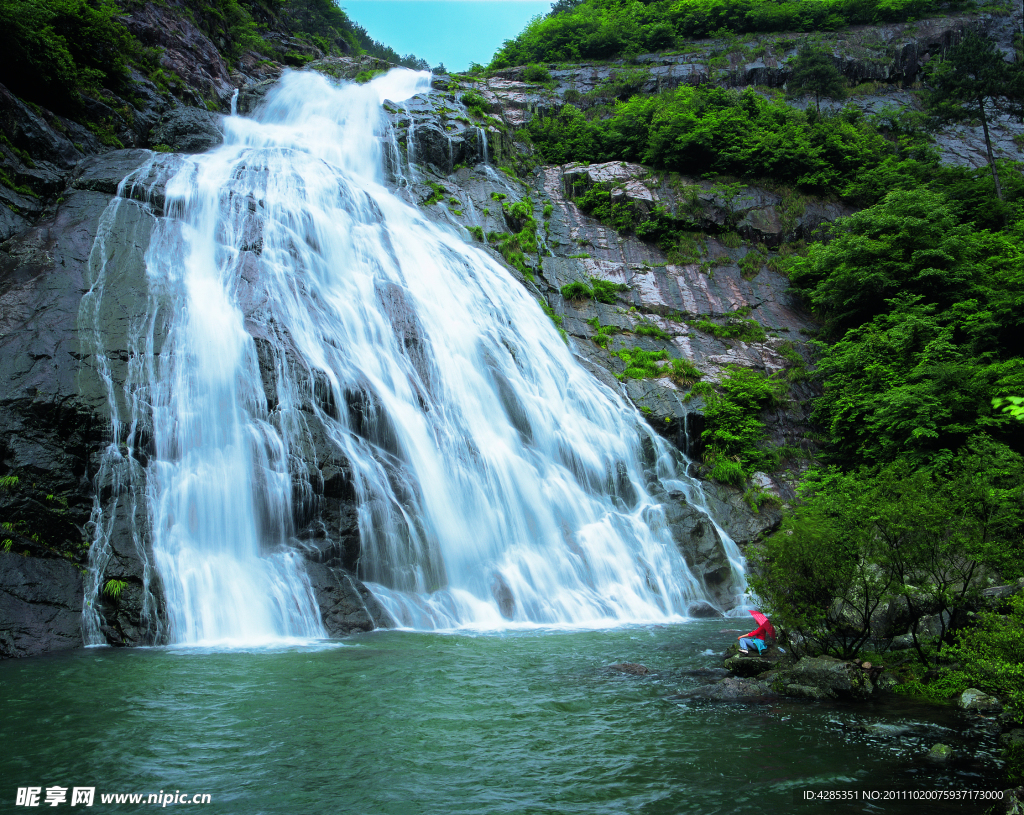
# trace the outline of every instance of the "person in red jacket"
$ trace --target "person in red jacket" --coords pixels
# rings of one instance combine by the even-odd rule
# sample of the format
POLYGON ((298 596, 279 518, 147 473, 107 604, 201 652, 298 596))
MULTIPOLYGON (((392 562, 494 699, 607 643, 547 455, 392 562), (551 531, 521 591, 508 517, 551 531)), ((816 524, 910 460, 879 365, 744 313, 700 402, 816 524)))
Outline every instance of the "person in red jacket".
POLYGON ((755 647, 760 655, 776 638, 776 632, 767 617, 759 611, 751 610, 751 614, 760 625, 752 631, 738 637, 740 653, 747 654, 751 647, 755 647))

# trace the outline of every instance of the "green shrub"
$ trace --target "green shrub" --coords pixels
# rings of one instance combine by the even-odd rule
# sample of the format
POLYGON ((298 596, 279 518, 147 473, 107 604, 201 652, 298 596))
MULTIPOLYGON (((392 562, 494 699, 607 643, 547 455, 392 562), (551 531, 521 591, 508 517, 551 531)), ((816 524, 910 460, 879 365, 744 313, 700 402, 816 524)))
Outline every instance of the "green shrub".
POLYGON ((595 300, 607 304, 614 304, 617 300, 616 295, 621 292, 629 291, 629 286, 625 284, 620 284, 605 280, 592 278, 593 294, 595 300))
POLYGON ((763 327, 755 321, 730 315, 724 325, 716 324, 705 318, 694 323, 694 327, 701 331, 708 333, 720 338, 733 338, 749 343, 763 342, 767 337, 763 327))
POLYGON ((626 368, 623 373, 615 375, 620 379, 639 379, 663 377, 667 374, 666 367, 657 363, 668 359, 668 352, 663 350, 654 352, 635 347, 621 349, 613 354, 626 362, 626 368))
POLYGON ((490 67, 495 70, 529 63, 611 59, 671 47, 678 42, 714 37, 726 41, 734 34, 752 32, 800 32, 841 29, 847 26, 908 21, 939 13, 946 13, 947 5, 940 0, 863 0, 854 4, 841 0, 822 0, 812 3, 789 0, 768 3, 761 0, 655 0, 638 7, 628 0, 585 0, 581 2, 556 3, 549 15, 533 19, 518 36, 505 42, 493 57, 490 67))
POLYGON ((427 185, 431 188, 432 192, 427 198, 420 202, 420 206, 428 207, 443 200, 446 194, 444 187, 437 183, 428 181, 427 185))
POLYGON ((594 294, 593 289, 584 283, 575 281, 562 287, 560 291, 563 297, 568 300, 579 300, 592 299, 594 294))
POLYGON ((586 322, 594 329, 595 333, 591 338, 594 343, 600 347, 607 348, 612 335, 619 332, 618 326, 602 326, 596 316, 586 322))
POLYGON ((95 96, 105 87, 126 94, 130 92, 129 59, 141 56, 141 48, 122 23, 123 12, 117 4, 108 0, 6 0, 0 6, 0 46, 5 54, 0 66, 0 81, 17 95, 59 111, 73 113, 79 112, 82 95, 95 96))
POLYGON ((543 65, 535 64, 530 64, 523 70, 523 77, 526 82, 541 84, 551 81, 551 76, 549 72, 543 65))
POLYGON ((704 374, 689 360, 684 358, 676 358, 671 361, 671 370, 669 375, 673 382, 680 386, 690 386, 695 384, 704 374))
POLYGON ((110 579, 105 584, 103 590, 103 594, 109 597, 115 601, 119 599, 123 591, 127 587, 127 583, 128 582, 116 579, 110 579))
MULTIPOLYGON (((776 375, 767 376, 748 368, 729 366, 726 370, 718 389, 702 388, 698 391, 706 397, 704 411, 706 427, 701 436, 705 447, 704 461, 714 470, 720 462, 729 461, 737 465, 745 477, 756 470, 774 469, 778 462, 775 453, 766 447, 766 437, 760 415, 764 410, 780 406, 787 384, 776 375)), ((735 468, 724 464, 725 469, 719 472, 734 473, 735 468)), ((735 483, 735 475, 730 475, 733 480, 726 483, 735 483)))
POLYGON ((633 328, 633 333, 643 336, 650 336, 660 340, 667 341, 671 341, 671 335, 666 332, 653 323, 647 322, 642 322, 633 328))
POLYGON ((486 99, 479 94, 473 91, 468 91, 460 96, 460 100, 466 107, 468 112, 476 118, 483 119, 487 117, 488 113, 488 104, 486 99))
POLYGON ((742 487, 746 479, 746 474, 741 464, 730 459, 718 457, 716 457, 713 465, 709 474, 712 479, 738 487, 742 487))

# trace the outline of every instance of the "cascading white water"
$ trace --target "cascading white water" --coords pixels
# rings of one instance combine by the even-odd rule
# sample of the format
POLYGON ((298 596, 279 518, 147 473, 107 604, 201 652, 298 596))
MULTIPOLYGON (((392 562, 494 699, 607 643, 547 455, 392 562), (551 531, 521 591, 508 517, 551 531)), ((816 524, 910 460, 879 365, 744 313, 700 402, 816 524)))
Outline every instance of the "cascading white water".
POLYGON ((429 75, 396 70, 365 85, 337 87, 315 73, 286 73, 254 119, 228 118, 224 145, 208 154, 188 158, 167 185, 165 211, 146 257, 153 310, 163 313, 168 337, 154 350, 150 319, 150 360, 127 385, 137 411, 151 411, 155 450, 148 464, 146 485, 154 557, 166 589, 173 642, 322 636, 313 595, 288 541, 292 514, 290 458, 304 448, 314 421, 349 462, 359 509, 361 574, 399 624, 420 628, 570 623, 591 625, 680 618, 703 591, 687 568, 645 483, 650 478, 679 479, 668 451, 631 408, 582 369, 536 301, 500 264, 391 194, 382 183, 383 99, 401 102, 429 88, 429 75), (257 320, 268 339, 276 377, 276 404, 268 406, 249 320, 257 320))

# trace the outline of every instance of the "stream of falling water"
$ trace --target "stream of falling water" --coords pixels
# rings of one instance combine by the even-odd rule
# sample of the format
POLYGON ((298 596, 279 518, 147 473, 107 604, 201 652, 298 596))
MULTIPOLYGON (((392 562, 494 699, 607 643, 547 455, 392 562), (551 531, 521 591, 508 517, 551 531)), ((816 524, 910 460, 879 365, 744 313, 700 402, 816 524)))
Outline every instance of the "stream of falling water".
POLYGON ((286 73, 254 118, 229 117, 224 145, 205 155, 186 157, 166 186, 165 217, 158 219, 146 258, 151 313, 133 342, 146 362, 129 367, 130 416, 114 421, 153 428, 144 486, 154 563, 166 591, 170 641, 183 643, 323 637, 315 600, 292 543, 295 464, 315 432, 348 461, 356 498, 361 545, 360 574, 400 625, 426 629, 537 624, 603 625, 682 618, 703 593, 671 538, 662 511, 645 486, 653 478, 700 490, 676 471, 669 451, 633 409, 581 368, 538 303, 500 264, 396 197, 384 186, 381 146, 389 136, 381 101, 402 102, 429 89, 429 74, 396 70, 365 85, 335 85, 313 72, 286 73))

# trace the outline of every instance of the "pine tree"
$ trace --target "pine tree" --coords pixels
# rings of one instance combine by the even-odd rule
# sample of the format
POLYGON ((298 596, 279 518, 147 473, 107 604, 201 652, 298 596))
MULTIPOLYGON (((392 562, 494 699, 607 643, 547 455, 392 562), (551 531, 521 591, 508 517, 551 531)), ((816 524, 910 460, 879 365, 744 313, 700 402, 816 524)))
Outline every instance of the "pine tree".
POLYGON ((800 49, 793 63, 792 74, 787 86, 790 93, 795 95, 809 93, 814 95, 817 113, 820 113, 820 98, 841 99, 845 96, 846 81, 836 66, 831 55, 825 51, 809 44, 805 44, 800 49))
POLYGON ((979 119, 982 125, 988 159, 998 199, 1004 200, 992 148, 988 121, 993 111, 1019 115, 1024 114, 1024 71, 1020 63, 1007 63, 992 41, 970 31, 960 43, 949 51, 930 79, 932 90, 927 99, 927 105, 934 118, 939 121, 961 121, 979 119))

